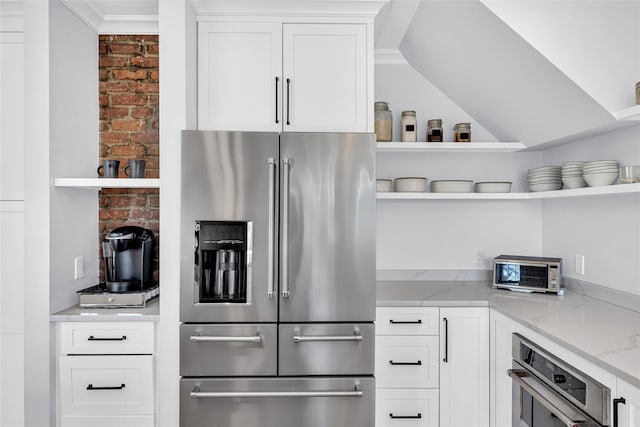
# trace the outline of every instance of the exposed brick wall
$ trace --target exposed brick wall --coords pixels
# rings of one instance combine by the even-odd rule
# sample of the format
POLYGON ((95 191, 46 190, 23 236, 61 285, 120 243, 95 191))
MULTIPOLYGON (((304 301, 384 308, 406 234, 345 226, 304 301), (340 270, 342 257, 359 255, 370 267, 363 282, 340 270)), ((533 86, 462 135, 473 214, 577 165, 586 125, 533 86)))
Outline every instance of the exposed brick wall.
MULTIPOLYGON (((129 159, 146 159, 145 178, 159 178, 159 56, 157 35, 100 35, 99 40, 100 157, 98 165, 105 159, 120 160, 120 178, 127 179, 123 171, 129 159)), ((122 225, 135 225, 150 229, 156 234, 156 250, 154 266, 154 278, 158 281, 159 213, 159 195, 157 189, 103 189, 99 196, 99 226, 101 242, 105 234, 122 225)), ((104 281, 104 267, 101 261, 100 280, 104 281)))

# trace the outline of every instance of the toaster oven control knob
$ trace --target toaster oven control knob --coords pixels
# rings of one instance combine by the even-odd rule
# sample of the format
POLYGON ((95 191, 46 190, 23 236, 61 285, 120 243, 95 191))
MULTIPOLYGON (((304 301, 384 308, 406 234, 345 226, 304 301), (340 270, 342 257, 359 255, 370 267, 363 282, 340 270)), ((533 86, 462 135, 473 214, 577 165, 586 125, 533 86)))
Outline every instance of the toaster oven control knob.
POLYGON ((553 374, 553 379, 554 383, 559 384, 561 384, 566 383, 566 379, 565 375, 559 374, 555 374, 554 376, 553 374))
POLYGON ((551 279, 551 284, 555 286, 556 284, 557 286, 557 280, 553 279, 552 281, 551 279))

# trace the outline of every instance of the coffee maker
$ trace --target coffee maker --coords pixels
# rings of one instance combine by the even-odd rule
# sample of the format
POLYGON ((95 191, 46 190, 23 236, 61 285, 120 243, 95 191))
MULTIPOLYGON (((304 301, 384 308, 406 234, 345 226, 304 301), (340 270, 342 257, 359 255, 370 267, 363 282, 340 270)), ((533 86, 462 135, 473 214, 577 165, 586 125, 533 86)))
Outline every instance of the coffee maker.
POLYGON ((106 235, 102 243, 106 277, 106 290, 112 292, 128 292, 145 290, 154 286, 153 279, 154 234, 151 230, 135 226, 123 226, 115 229, 106 235))

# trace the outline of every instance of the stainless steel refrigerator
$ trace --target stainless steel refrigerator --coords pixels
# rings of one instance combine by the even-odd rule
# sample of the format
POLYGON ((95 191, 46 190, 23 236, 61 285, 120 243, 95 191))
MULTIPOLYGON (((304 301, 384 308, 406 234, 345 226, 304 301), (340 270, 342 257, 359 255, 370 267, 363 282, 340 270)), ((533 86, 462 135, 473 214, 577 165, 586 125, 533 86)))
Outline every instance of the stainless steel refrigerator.
POLYGON ((181 228, 181 328, 180 357, 181 382, 180 427, 372 427, 374 423, 374 356, 376 204, 375 199, 375 136, 369 134, 306 133, 279 133, 182 131, 181 228))

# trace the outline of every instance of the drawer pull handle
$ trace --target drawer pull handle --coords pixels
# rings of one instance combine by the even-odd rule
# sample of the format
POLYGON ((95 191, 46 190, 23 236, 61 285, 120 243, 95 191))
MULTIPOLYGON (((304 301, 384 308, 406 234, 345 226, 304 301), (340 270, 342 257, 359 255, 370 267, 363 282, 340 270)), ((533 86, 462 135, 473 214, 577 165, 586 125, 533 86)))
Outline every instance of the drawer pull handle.
POLYGON ((393 360, 389 360, 389 363, 392 365, 414 365, 422 365, 421 359, 415 362, 394 362, 393 360))
POLYGON ((390 418, 395 419, 421 419, 423 414, 419 413, 416 415, 395 415, 392 413, 390 413, 389 416, 390 418))
POLYGON ((98 387, 94 387, 93 384, 89 384, 86 389, 89 390, 121 390, 125 388, 125 384, 121 384, 120 386, 116 386, 98 387))
POLYGON ((364 392, 356 387, 352 390, 329 390, 315 391, 311 390, 303 391, 217 391, 211 392, 201 391, 198 385, 190 392, 190 398, 194 399, 207 398, 284 398, 319 397, 355 397, 360 398, 364 396, 364 392))
POLYGON ((262 337, 259 332, 253 336, 206 336, 196 335, 190 336, 190 342, 196 343, 201 342, 206 342, 229 343, 234 342, 255 343, 262 344, 262 337))
POLYGON ((391 319, 388 321, 392 324, 422 324, 422 320, 420 319, 413 321, 398 321, 391 319))
POLYGON ((363 337, 359 332, 355 332, 354 335, 347 335, 343 336, 339 335, 335 336, 313 336, 309 335, 305 336, 301 335, 294 335, 292 340, 296 343, 305 342, 333 342, 337 341, 346 342, 359 342, 363 341, 363 337))
POLYGON ((99 337, 97 338, 92 335, 88 337, 88 341, 123 341, 127 339, 127 338, 124 334, 122 337, 110 338, 101 338, 99 337))

